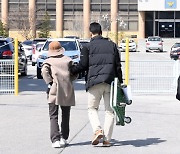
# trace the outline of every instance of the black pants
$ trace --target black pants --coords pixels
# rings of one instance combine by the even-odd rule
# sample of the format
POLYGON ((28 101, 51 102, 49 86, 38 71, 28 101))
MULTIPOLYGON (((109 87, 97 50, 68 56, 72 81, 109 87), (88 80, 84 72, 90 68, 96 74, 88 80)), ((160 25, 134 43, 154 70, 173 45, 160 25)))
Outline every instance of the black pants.
POLYGON ((69 135, 69 126, 70 112, 70 108, 72 107, 68 106, 61 106, 62 114, 61 126, 61 130, 59 131, 58 117, 59 105, 55 105, 54 103, 49 103, 49 108, 50 124, 50 136, 52 143, 53 143, 58 140, 60 140, 61 137, 65 139, 68 139, 69 135))

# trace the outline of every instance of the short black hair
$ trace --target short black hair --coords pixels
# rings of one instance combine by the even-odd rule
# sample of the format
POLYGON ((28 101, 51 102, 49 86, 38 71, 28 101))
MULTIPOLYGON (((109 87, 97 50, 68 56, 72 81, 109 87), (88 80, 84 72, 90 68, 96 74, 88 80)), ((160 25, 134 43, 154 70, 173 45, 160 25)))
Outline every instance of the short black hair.
POLYGON ((93 22, 92 24, 91 22, 89 29, 91 33, 92 31, 92 34, 96 34, 101 35, 102 34, 101 25, 99 23, 95 22, 93 22))

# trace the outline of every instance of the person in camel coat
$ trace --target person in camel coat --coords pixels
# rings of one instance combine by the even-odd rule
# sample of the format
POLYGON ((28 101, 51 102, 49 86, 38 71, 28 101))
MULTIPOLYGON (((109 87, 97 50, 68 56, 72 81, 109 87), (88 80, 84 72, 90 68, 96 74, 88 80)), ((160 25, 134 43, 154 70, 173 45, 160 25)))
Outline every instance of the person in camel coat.
POLYGON ((76 75, 72 76, 69 71, 69 67, 74 64, 73 63, 72 59, 68 57, 63 55, 64 49, 58 41, 54 41, 49 44, 48 58, 44 61, 42 68, 42 76, 44 80, 48 86, 47 95, 48 93, 49 117, 50 115, 50 136, 52 143, 52 147, 57 148, 63 147, 67 144, 67 140, 69 136, 69 128, 70 112, 71 106, 75 106, 75 96, 74 92, 73 83, 72 81, 76 78, 76 75), (60 107, 62 112, 61 128, 59 131, 58 116, 59 107, 60 107))

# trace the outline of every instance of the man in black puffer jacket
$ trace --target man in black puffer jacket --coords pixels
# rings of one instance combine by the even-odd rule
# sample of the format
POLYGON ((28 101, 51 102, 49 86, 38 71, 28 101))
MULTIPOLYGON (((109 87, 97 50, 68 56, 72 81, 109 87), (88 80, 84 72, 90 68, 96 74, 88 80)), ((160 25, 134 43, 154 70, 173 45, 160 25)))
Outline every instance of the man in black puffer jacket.
POLYGON ((102 137, 103 139, 103 146, 111 146, 110 142, 112 134, 114 122, 114 113, 110 105, 110 85, 116 76, 122 84, 122 73, 119 53, 116 44, 106 38, 101 37, 102 34, 101 25, 95 22, 91 23, 89 29, 92 37, 90 42, 86 46, 82 48, 81 52, 81 56, 79 64, 75 65, 70 68, 71 73, 76 74, 85 71, 87 72, 86 81, 86 89, 88 93, 88 113, 91 124, 94 132, 94 136, 92 140, 92 145, 97 145, 102 137), (104 99, 105 111, 105 116, 104 131, 101 126, 98 115, 98 110, 100 102, 102 95, 104 99))

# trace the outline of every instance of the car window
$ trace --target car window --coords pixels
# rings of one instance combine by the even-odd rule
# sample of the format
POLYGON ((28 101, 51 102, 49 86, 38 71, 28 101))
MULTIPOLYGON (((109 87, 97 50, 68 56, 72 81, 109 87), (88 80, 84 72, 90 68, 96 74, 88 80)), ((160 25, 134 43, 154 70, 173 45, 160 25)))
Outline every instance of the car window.
POLYGON ((47 40, 45 39, 37 39, 33 40, 33 43, 31 44, 37 44, 39 42, 45 42, 47 40))
MULTIPOLYGON (((79 50, 77 48, 77 46, 75 41, 59 41, 64 49, 65 49, 65 51, 75 50, 79 50)), ((45 44, 45 46, 43 48, 44 51, 48 51, 49 49, 49 45, 51 42, 52 41, 47 41, 45 44)))
POLYGON ((2 51, 7 50, 11 50, 9 44, 8 45, 6 41, 0 41, 0 50, 4 50, 2 51))
POLYGON ((37 44, 36 46, 36 50, 38 50, 43 47, 43 44, 37 44))
POLYGON ((148 38, 148 41, 161 41, 161 39, 157 37, 151 37, 153 38, 148 38))
MULTIPOLYGON (((133 43, 135 41, 133 40, 129 40, 129 43, 133 43)), ((126 43, 126 40, 122 40, 121 43, 126 43)))
POLYGON ((133 43, 135 41, 133 40, 129 40, 129 43, 133 43))
POLYGON ((180 43, 175 43, 173 46, 174 48, 179 47, 180 47, 180 43))
POLYGON ((32 45, 32 41, 28 40, 26 41, 24 41, 23 44, 31 46, 32 45))

